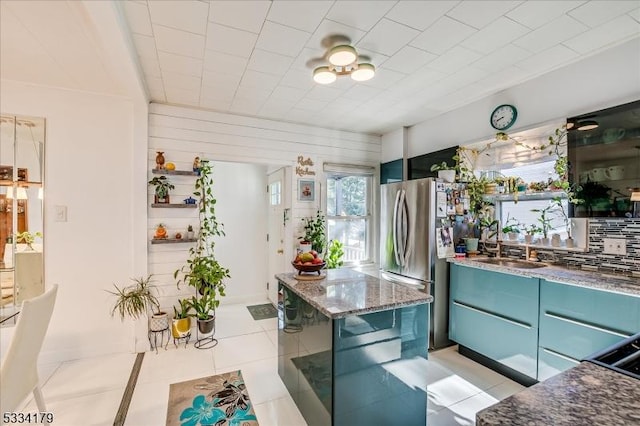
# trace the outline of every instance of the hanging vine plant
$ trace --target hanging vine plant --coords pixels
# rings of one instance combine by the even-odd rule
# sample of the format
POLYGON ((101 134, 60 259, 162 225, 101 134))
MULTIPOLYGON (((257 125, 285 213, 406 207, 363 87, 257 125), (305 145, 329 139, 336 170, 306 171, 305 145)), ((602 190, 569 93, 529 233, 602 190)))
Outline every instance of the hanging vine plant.
POLYGON ((204 289, 209 287, 208 293, 214 299, 213 306, 217 307, 220 303, 217 296, 225 296, 225 278, 230 278, 230 271, 222 266, 215 258, 215 239, 225 235, 223 225, 217 220, 215 206, 217 201, 214 197, 212 189, 213 185, 212 166, 208 161, 202 161, 200 174, 195 183, 194 195, 199 198, 199 215, 200 227, 198 232, 196 246, 189 249, 189 258, 183 266, 174 272, 174 278, 178 279, 177 283, 178 287, 183 283, 194 287, 201 294, 205 293, 204 289))

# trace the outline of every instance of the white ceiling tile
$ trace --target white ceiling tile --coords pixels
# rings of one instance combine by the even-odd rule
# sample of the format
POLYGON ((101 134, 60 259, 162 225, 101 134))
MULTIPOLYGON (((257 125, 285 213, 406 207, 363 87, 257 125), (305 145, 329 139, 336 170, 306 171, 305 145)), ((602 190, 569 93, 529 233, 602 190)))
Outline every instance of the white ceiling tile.
POLYGON ((639 22, 640 22, 640 7, 638 8, 633 10, 628 13, 628 15, 632 17, 635 20, 639 22))
POLYGON ((623 14, 632 11, 638 7, 638 0, 624 1, 606 0, 608 1, 590 1, 567 13, 590 27, 595 27, 623 14))
POLYGON ((168 71, 162 71, 162 78, 165 86, 165 90, 170 87, 174 89, 178 89, 188 91, 200 91, 201 82, 201 78, 193 76, 176 73, 168 71))
POLYGON ((495 71, 478 81, 479 84, 488 88, 494 91, 502 90, 515 85, 526 79, 529 74, 526 70, 511 66, 508 66, 495 71))
POLYGON ((154 77, 161 77, 161 71, 158 59, 155 57, 139 57, 139 61, 142 68, 145 74, 154 77))
POLYGON ((286 73, 293 61, 293 58, 259 49, 254 49, 254 50, 248 64, 247 69, 264 72, 281 76, 286 73))
POLYGON ((261 112, 268 112, 272 114, 279 113, 285 113, 292 108, 292 103, 288 101, 284 101, 277 99, 269 98, 262 106, 261 112))
POLYGON ((557 45, 549 49, 526 59, 516 64, 517 67, 533 73, 540 73, 550 71, 565 63, 569 62, 575 59, 578 55, 575 51, 562 45, 557 45))
POLYGON ((155 41, 154 37, 137 34, 133 34, 132 38, 136 51, 139 56, 146 57, 157 57, 157 51, 155 45, 155 41))
POLYGON ((192 57, 202 59, 204 54, 205 38, 204 36, 153 24, 153 28, 156 40, 156 46, 158 50, 192 57))
POLYGON ((206 42, 206 49, 216 51, 246 58, 250 57, 257 39, 257 34, 250 32, 228 27, 214 23, 209 23, 206 42))
POLYGON ((311 88, 316 84, 313 80, 311 71, 305 71, 294 69, 290 69, 284 76, 281 81, 280 84, 284 86, 297 88, 307 90, 311 88))
POLYGON ((360 83, 365 85, 382 89, 386 89, 396 84, 408 75, 403 73, 382 68, 377 70, 376 71, 375 76, 370 80, 360 83))
POLYGON ((562 43, 575 51, 583 54, 598 50, 604 47, 621 42, 640 35, 640 23, 627 15, 622 16, 590 30, 562 43))
POLYGON ((235 99, 230 106, 229 111, 236 113, 247 115, 256 115, 260 109, 262 104, 261 102, 257 102, 252 100, 242 99, 235 99))
POLYGON ((235 95, 237 87, 233 84, 232 86, 219 84, 215 86, 208 86, 203 83, 201 90, 201 99, 215 100, 225 102, 231 103, 235 95))
POLYGON ((161 1, 152 1, 148 2, 152 23, 202 35, 206 35, 207 25, 207 18, 209 11, 209 3, 197 1, 173 0, 165 0, 161 1))
MULTIPOLYGON (((345 91, 350 88, 357 84, 361 84, 348 77, 349 76, 341 76, 333 83, 331 85, 332 88, 338 89, 344 91, 345 91)), ((314 82, 314 86, 317 85, 314 82)))
POLYGON ((371 99, 382 92, 382 90, 374 87, 361 85, 355 85, 350 89, 344 93, 343 98, 350 99, 360 101, 367 101, 371 99))
POLYGON ((324 19, 306 43, 307 46, 313 49, 327 49, 322 45, 322 40, 329 35, 333 35, 337 34, 345 36, 349 38, 352 45, 355 45, 366 33, 366 32, 353 27, 348 26, 328 19, 324 19))
POLYGON ((168 103, 180 104, 185 105, 190 105, 199 104, 199 94, 198 90, 188 90, 171 87, 165 87, 166 98, 168 103))
POLYGON ((584 32, 590 28, 576 20, 566 15, 563 15, 555 20, 544 25, 519 39, 514 42, 514 44, 535 53, 538 53, 584 32))
POLYGON ((322 101, 331 101, 339 97, 343 92, 343 91, 335 88, 328 85, 317 85, 307 92, 305 98, 322 101))
POLYGON ((307 32, 288 27, 268 21, 266 21, 256 43, 256 47, 268 51, 292 57, 297 57, 312 33, 307 32))
POLYGON ((477 30, 469 26, 454 20, 446 16, 444 16, 412 41, 409 44, 414 47, 437 54, 442 54, 452 47, 456 45, 477 31, 477 30))
POLYGON ((453 1, 399 1, 386 15, 386 17, 397 22, 404 24, 416 29, 423 31, 459 3, 459 0, 453 1))
POLYGON ((477 29, 481 29, 499 17, 518 6, 523 1, 509 1, 496 0, 492 1, 463 1, 451 10, 447 12, 447 16, 464 23, 477 29))
POLYGON ((205 69, 202 78, 202 82, 203 86, 214 86, 214 87, 223 85, 232 88, 236 88, 240 82, 242 76, 237 74, 229 74, 221 72, 206 71, 205 69))
POLYGON ((158 54, 160 66, 161 70, 174 72, 182 74, 192 75, 198 77, 202 77, 203 60, 160 51, 158 54))
POLYGON ((362 101, 351 99, 347 99, 342 97, 332 101, 327 105, 327 109, 334 111, 345 111, 354 110, 362 104, 362 101))
POLYGON ((259 33, 272 2, 264 1, 239 1, 233 0, 231 1, 210 1, 210 9, 209 20, 220 24, 255 33, 259 33))
POLYGON ((436 55, 427 52, 410 46, 405 46, 394 55, 384 62, 383 68, 406 73, 410 73, 414 72, 427 63, 436 58, 436 55))
POLYGON ((277 85, 281 78, 282 77, 271 74, 264 73, 252 70, 247 70, 242 78, 241 83, 243 86, 252 87, 263 89, 273 90, 277 85))
POLYGON ((479 59, 483 55, 460 46, 456 46, 444 54, 430 62, 427 66, 428 67, 435 70, 446 73, 451 73, 455 72, 460 68, 473 62, 479 59))
POLYGON ((249 59, 207 49, 205 50, 204 67, 205 70, 224 72, 224 73, 242 75, 244 72, 249 59))
POLYGON ((141 34, 147 36, 152 36, 153 34, 149 12, 147 5, 133 2, 123 2, 124 8, 124 12, 129 27, 132 33, 141 34))
POLYGON ((366 60, 374 65, 378 67, 384 64, 389 58, 389 56, 363 48, 358 48, 357 51, 361 62, 366 60), (362 57, 366 56, 367 58, 362 57))
POLYGON ((292 62, 290 67, 301 70, 310 71, 316 68, 316 67, 326 65, 328 62, 324 58, 324 51, 317 49, 313 49, 305 46, 295 60, 292 62), (311 61, 314 63, 310 63, 311 66, 306 65, 311 61))
POLYGON ((200 98, 200 105, 201 107, 218 111, 228 111, 231 105, 231 101, 223 101, 218 99, 214 99, 200 98))
POLYGON ((292 102, 296 102, 300 100, 305 95, 307 91, 305 90, 292 87, 281 86, 277 86, 273 91, 271 95, 272 99, 292 102))
POLYGON ((361 39, 357 46, 369 50, 384 54, 384 55, 391 56, 397 52, 410 41, 420 33, 414 29, 387 19, 382 19, 361 39))
POLYGON ((563 15, 567 12, 586 2, 582 0, 576 1, 554 0, 556 1, 526 1, 507 13, 506 16, 530 28, 535 29, 563 15))
POLYGON ((490 53, 504 46, 522 36, 530 31, 528 28, 509 19, 502 17, 498 17, 494 22, 475 33, 461 43, 461 45, 470 49, 486 54, 490 53))
POLYGON ((304 98, 295 104, 295 108, 298 109, 317 112, 320 111, 326 107, 328 103, 327 101, 323 101, 312 99, 304 98))
POLYGON ((262 103, 270 97, 272 90, 268 89, 258 88, 254 86, 244 86, 240 85, 237 90, 235 96, 242 99, 249 100, 262 103))
POLYGON ((366 31, 370 30, 395 4, 395 1, 336 1, 330 10, 326 17, 334 21, 353 27, 366 31))
MULTIPOLYGON (((314 123, 314 120, 317 115, 318 114, 314 111, 295 108, 293 108, 288 112, 287 116, 289 120, 305 123, 309 123, 310 124, 314 123)), ((320 125, 318 122, 316 125, 320 125)))
POLYGON ((529 51, 524 49, 513 44, 508 44, 488 55, 483 56, 482 58, 473 63, 473 66, 482 69, 489 71, 498 71, 513 64, 522 61, 533 54, 529 51))
POLYGON ((453 91, 485 78, 489 73, 489 72, 472 67, 464 67, 457 72, 437 82, 439 86, 445 86, 449 92, 453 91))
POLYGON ((302 30, 310 33, 314 32, 325 15, 333 3, 333 1, 274 1, 267 16, 267 20, 302 30))

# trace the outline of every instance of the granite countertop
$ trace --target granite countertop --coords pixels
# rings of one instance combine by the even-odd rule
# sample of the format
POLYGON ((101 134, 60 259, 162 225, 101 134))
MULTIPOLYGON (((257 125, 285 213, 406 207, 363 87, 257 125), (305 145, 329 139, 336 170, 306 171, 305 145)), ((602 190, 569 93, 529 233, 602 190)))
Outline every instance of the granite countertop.
POLYGON ((347 268, 342 268, 323 271, 326 275, 322 280, 308 281, 296 280, 297 273, 282 273, 274 275, 277 279, 299 296, 326 316, 334 319, 352 315, 357 315, 432 302, 433 298, 430 294, 411 286, 396 283, 347 268))
POLYGON ((577 366, 537 384, 477 413, 476 418, 476 425, 529 425, 533 426, 590 425, 623 425, 640 424, 640 381, 635 379, 589 362, 582 362, 577 366))
MULTIPOLYGON (((472 267, 511 274, 544 279, 578 286, 587 287, 631 295, 640 296, 640 278, 633 277, 628 275, 576 269, 565 266, 550 264, 544 267, 533 269, 523 269, 514 267, 490 264, 476 261, 477 260, 486 259, 486 257, 478 257, 475 261, 474 258, 462 258, 464 259, 452 258, 448 259, 449 262, 472 267)), ((506 260, 516 260, 504 257, 502 257, 506 260)))

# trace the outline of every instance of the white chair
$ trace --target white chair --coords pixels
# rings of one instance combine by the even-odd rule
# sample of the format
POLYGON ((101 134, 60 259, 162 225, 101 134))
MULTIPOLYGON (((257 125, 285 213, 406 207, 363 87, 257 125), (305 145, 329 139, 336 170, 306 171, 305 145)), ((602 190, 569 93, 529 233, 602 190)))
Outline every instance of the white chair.
POLYGON ((40 412, 45 412, 46 409, 42 393, 40 389, 37 365, 38 358, 54 307, 58 286, 54 285, 51 289, 39 296, 23 302, 15 329, 13 337, 0 368, 0 413, 9 412, 14 412, 19 408, 19 404, 32 392, 40 412))

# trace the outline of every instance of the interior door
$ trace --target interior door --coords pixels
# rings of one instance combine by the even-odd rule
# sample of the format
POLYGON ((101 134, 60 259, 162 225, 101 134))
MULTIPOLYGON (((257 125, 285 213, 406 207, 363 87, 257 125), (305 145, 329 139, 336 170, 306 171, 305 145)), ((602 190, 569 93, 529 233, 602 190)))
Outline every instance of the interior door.
POLYGON ((285 212, 287 211, 286 200, 287 190, 285 169, 282 168, 268 175, 268 238, 267 242, 268 258, 269 263, 267 280, 268 284, 268 297, 276 306, 278 301, 278 288, 277 281, 274 277, 275 274, 287 271, 284 252, 285 230, 285 212))

